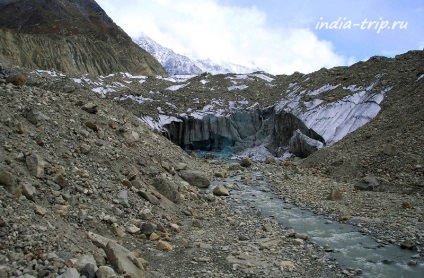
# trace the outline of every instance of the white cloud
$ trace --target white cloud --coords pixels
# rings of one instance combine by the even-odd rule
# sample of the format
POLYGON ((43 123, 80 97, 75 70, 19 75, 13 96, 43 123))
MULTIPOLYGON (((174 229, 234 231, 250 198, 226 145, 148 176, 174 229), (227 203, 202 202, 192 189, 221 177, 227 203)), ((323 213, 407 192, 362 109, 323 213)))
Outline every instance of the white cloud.
POLYGON ((163 0, 129 0, 125 1, 111 0, 97 0, 113 20, 131 36, 136 38, 143 32, 162 45, 170 48, 179 53, 193 55, 203 59, 209 58, 213 60, 230 62, 248 66, 255 65, 273 74, 290 73, 295 71, 308 72, 321 68, 348 64, 347 59, 335 53, 331 42, 319 40, 313 32, 307 29, 293 29, 282 27, 278 29, 270 29, 267 25, 267 15, 255 7, 245 8, 219 5, 217 0, 181 0, 177 1, 163 0))

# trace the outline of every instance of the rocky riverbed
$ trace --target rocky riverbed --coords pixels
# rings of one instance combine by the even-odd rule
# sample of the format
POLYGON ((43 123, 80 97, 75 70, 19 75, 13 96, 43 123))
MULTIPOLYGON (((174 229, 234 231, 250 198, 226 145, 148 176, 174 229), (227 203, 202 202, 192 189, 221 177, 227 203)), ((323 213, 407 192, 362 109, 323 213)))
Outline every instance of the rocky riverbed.
POLYGON ((207 188, 211 181, 239 172, 241 165, 235 169, 224 165, 212 165, 205 160, 189 156, 162 136, 153 131, 124 109, 99 95, 74 86, 66 77, 41 76, 27 72, 25 85, 12 83, 13 79, 0 78, 0 99, 2 106, 0 113, 0 159, 0 277, 247 277, 335 277, 344 275, 325 251, 308 242, 306 236, 296 237, 296 231, 289 231, 269 219, 261 219, 253 209, 233 209, 231 198, 207 188))

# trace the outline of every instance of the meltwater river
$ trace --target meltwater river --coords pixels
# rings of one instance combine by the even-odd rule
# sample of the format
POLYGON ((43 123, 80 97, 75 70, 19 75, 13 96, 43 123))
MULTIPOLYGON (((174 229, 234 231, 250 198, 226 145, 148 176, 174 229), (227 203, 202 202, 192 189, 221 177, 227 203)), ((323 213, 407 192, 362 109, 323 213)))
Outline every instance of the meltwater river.
POLYGON ((323 216, 315 214, 307 210, 301 209, 293 205, 286 203, 270 191, 270 186, 259 172, 254 174, 255 180, 254 185, 246 185, 242 180, 241 176, 235 176, 219 181, 213 182, 212 187, 222 183, 229 182, 238 186, 241 190, 233 190, 231 193, 232 196, 241 200, 242 204, 252 206, 258 209, 261 213, 261 217, 271 217, 284 227, 293 229, 299 233, 307 233, 310 241, 322 246, 328 246, 331 255, 338 263, 340 267, 344 268, 363 269, 362 277, 389 277, 403 278, 424 277, 424 264, 421 262, 414 266, 409 266, 408 263, 416 253, 412 251, 402 249, 398 246, 394 245, 387 245, 383 246, 375 241, 371 236, 361 233, 358 228, 353 225, 330 221, 323 216))

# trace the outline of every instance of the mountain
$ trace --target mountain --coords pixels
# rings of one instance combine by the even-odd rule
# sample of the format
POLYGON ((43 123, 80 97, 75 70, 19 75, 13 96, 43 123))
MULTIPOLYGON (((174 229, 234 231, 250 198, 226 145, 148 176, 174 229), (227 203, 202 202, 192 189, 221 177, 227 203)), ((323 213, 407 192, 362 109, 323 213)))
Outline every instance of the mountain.
POLYGON ((257 68, 249 68, 244 66, 226 62, 215 62, 209 59, 205 60, 195 58, 191 59, 189 57, 175 53, 174 51, 161 45, 143 33, 140 37, 134 38, 134 42, 151 54, 161 63, 169 75, 196 75, 204 72, 208 72, 214 74, 237 73, 249 73, 261 70, 257 68))
POLYGON ((119 71, 125 71, 137 74, 151 75, 155 74, 166 75, 165 69, 147 52, 139 48, 123 30, 117 26, 99 5, 93 0, 0 0, 0 35, 2 39, 0 43, 0 59, 7 60, 13 64, 30 68, 49 69, 54 69, 71 74, 91 73, 96 74, 107 74, 119 71))
POLYGON ((197 66, 194 62, 187 57, 183 55, 177 54, 170 49, 162 46, 153 40, 149 37, 144 34, 138 38, 133 40, 135 43, 155 57, 162 65, 165 69, 169 75, 174 75, 199 74, 203 72, 203 70, 197 66))

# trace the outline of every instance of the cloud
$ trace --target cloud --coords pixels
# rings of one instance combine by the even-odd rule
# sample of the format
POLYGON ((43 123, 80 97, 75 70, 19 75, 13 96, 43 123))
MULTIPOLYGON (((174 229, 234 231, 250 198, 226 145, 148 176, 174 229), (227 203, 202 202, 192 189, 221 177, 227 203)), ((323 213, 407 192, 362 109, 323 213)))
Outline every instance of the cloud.
POLYGON ((255 65, 264 70, 275 74, 290 73, 298 71, 307 73, 321 68, 348 64, 348 59, 336 53, 331 42, 318 39, 312 31, 307 29, 283 27, 273 28, 267 24, 267 14, 255 7, 238 7, 219 4, 217 0, 181 0, 177 1, 163 0, 130 1, 107 0, 99 0, 97 1, 119 26, 123 28, 130 36, 136 37, 144 33, 162 45, 168 47, 181 54, 187 54, 201 58, 230 62, 247 66, 255 65))

